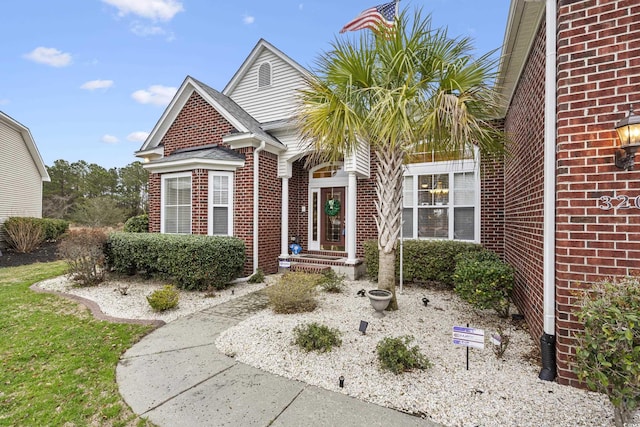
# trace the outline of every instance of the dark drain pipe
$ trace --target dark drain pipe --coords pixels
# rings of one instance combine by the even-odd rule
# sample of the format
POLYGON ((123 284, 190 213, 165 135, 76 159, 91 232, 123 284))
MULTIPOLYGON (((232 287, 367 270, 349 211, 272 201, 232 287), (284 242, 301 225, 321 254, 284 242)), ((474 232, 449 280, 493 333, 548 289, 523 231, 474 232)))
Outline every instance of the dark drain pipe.
POLYGON ((539 379, 547 381, 552 381, 555 379, 557 371, 556 367, 555 346, 555 336, 544 333, 540 339, 542 362, 542 369, 539 375, 539 379))

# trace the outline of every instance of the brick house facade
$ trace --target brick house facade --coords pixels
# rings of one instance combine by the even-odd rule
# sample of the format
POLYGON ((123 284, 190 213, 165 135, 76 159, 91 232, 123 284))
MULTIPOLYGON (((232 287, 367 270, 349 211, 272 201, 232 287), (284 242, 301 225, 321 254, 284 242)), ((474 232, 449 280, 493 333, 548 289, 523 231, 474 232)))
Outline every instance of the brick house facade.
MULTIPOLYGON (((375 157, 365 146, 335 164, 307 164, 307 148, 290 122, 295 110, 295 94, 303 85, 307 71, 266 41, 260 40, 224 90, 220 92, 191 77, 187 77, 138 153, 149 172, 149 220, 151 232, 233 235, 245 241, 247 261, 243 274, 250 275, 259 267, 266 273, 276 272, 282 262, 321 261, 354 278, 363 273, 364 241, 377 239, 375 219, 375 176, 378 164, 375 157), (325 204, 336 197, 342 206, 337 216, 330 217, 324 213, 325 204), (293 257, 289 247, 293 240, 302 246, 302 257, 293 257)), ((469 159, 458 161, 438 161, 434 153, 422 153, 422 163, 411 164, 405 179, 405 201, 406 237, 454 238, 481 243, 502 254, 503 216, 501 188, 502 162, 485 162, 489 167, 480 175, 479 162, 469 159), (489 197, 480 198, 481 191, 489 197)))
POLYGON ((636 1, 604 0, 565 0, 538 2, 512 1, 499 80, 505 99, 505 129, 511 138, 511 156, 505 160, 504 171, 505 187, 505 259, 517 269, 515 301, 526 318, 534 338, 545 333, 555 335, 558 383, 579 386, 571 367, 571 358, 575 353, 574 334, 581 326, 576 317, 576 292, 596 281, 640 273, 640 172, 616 167, 614 157, 617 138, 614 126, 628 114, 630 104, 640 104, 640 4, 636 1), (545 225, 545 177, 545 144, 556 152, 552 165, 551 190, 554 206, 549 225, 545 225), (544 299, 550 297, 553 309, 544 309, 544 299), (544 254, 545 238, 552 251, 551 256, 544 254), (551 317, 552 331, 545 325, 545 315, 551 317), (544 115, 554 109, 556 113, 546 120, 544 115), (545 136, 545 126, 552 131, 545 136), (631 203, 623 204, 626 196, 631 203))

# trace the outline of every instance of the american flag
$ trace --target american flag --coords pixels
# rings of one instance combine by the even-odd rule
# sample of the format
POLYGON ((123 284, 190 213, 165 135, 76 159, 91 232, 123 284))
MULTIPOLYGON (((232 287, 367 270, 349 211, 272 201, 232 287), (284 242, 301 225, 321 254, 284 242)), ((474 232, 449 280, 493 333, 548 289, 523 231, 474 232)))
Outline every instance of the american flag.
POLYGON ((381 24, 382 24, 390 28, 393 28, 396 10, 396 2, 394 1, 388 3, 369 8, 363 11, 355 18, 346 24, 339 32, 342 33, 349 31, 355 31, 366 28, 376 29, 381 24))

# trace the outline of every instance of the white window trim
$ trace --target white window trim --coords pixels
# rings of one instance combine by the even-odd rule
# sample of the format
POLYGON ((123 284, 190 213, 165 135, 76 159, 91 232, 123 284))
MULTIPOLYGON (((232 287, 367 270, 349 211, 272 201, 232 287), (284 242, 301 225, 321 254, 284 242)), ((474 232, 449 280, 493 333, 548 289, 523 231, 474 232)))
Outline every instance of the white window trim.
POLYGON ((165 233, 165 196, 166 180, 171 179, 189 177, 191 184, 191 201, 190 205, 191 219, 190 217, 191 228, 188 234, 192 234, 192 230, 193 222, 192 224, 193 212, 193 180, 191 172, 183 172, 179 173, 163 174, 161 177, 161 198, 160 207, 161 213, 160 218, 161 216, 160 234, 177 234, 175 233, 165 233))
MULTIPOLYGON (((481 225, 481 194, 480 196, 481 185, 479 167, 479 154, 476 147, 475 159, 467 159, 443 162, 434 162, 410 164, 406 166, 404 176, 413 176, 412 191, 414 199, 412 220, 413 220, 412 228, 415 236, 418 229, 418 214, 417 195, 418 175, 448 174, 450 178, 450 189, 453 190, 454 176, 457 173, 474 173, 475 180, 474 215, 474 240, 459 240, 462 241, 480 243, 481 233, 480 229, 481 225)), ((446 240, 452 240, 454 213, 455 206, 452 201, 446 206, 449 211, 449 228, 448 232, 449 236, 446 240)), ((403 236, 404 239, 431 239, 409 236, 403 236)))
MULTIPOLYGON (((234 172, 214 171, 208 171, 208 199, 207 203, 208 217, 208 235, 213 235, 213 208, 214 206, 212 201, 213 199, 212 195, 213 189, 213 177, 218 176, 224 176, 228 177, 229 186, 228 189, 228 205, 227 203, 228 211, 227 236, 234 236, 234 227, 233 229, 234 221, 234 172)), ((215 205, 219 207, 224 205, 215 205)))

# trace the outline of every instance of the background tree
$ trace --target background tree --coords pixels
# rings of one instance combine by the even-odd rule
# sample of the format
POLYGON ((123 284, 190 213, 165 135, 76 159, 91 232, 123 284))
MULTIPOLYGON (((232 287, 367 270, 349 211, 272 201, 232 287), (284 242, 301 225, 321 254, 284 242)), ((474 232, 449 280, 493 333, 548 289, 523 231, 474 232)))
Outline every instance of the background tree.
POLYGON ((330 51, 319 58, 315 72, 308 80, 308 88, 302 91, 299 121, 302 135, 308 140, 317 157, 327 160, 340 160, 363 144, 373 150, 378 162, 376 177, 376 222, 378 234, 379 264, 378 287, 393 292, 390 309, 398 309, 395 294, 395 257, 402 219, 402 205, 403 165, 412 153, 432 150, 456 154, 475 144, 485 151, 501 151, 505 135, 491 123, 498 115, 498 95, 490 86, 497 67, 491 53, 475 58, 472 54, 472 44, 469 38, 450 39, 445 29, 432 29, 430 17, 423 19, 418 9, 411 20, 404 11, 397 19, 395 29, 387 32, 380 26, 376 32, 360 32, 360 37, 336 39, 330 51))
POLYGON ((124 215, 124 219, 146 212, 146 197, 148 181, 148 172, 143 169, 141 162, 134 162, 122 168, 114 168, 106 169, 99 165, 81 160, 73 163, 61 159, 55 161, 53 166, 47 168, 52 181, 44 183, 43 192, 43 215, 52 218, 74 219, 83 218, 83 222, 87 223, 87 213, 98 212, 95 208, 101 206, 113 213, 112 207, 118 209, 119 215, 106 215, 115 218, 124 215), (93 203, 87 203, 96 199, 101 199, 93 203))

